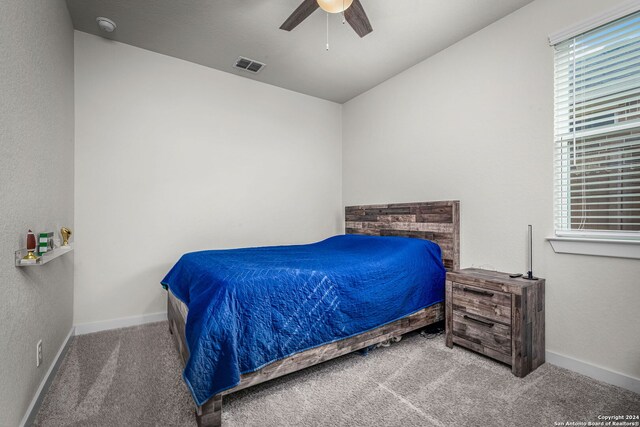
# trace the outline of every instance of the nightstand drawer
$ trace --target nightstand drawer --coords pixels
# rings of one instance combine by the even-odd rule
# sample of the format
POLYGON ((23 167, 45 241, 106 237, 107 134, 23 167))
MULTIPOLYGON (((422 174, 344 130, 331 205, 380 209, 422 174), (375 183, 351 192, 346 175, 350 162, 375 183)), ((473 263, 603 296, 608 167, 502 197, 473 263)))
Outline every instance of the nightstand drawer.
POLYGON ((464 311, 470 314, 479 316, 509 325, 511 324, 511 294, 481 288, 454 282, 452 285, 452 305, 454 310, 459 310, 464 311))
POLYGON ((511 326, 506 326, 482 317, 456 310, 453 311, 453 335, 477 344, 483 347, 487 347, 505 355, 511 355, 511 326))

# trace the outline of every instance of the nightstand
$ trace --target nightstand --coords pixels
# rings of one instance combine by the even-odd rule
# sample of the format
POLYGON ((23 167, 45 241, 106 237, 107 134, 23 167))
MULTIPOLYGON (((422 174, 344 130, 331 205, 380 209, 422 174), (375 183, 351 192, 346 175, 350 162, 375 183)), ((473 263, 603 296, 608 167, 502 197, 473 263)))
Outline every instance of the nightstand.
POLYGON ((446 273, 446 345, 451 348, 456 344, 498 360, 511 366, 513 374, 522 378, 545 362, 545 336, 544 279, 530 280, 509 277, 508 273, 504 273, 478 269, 465 269, 446 273))

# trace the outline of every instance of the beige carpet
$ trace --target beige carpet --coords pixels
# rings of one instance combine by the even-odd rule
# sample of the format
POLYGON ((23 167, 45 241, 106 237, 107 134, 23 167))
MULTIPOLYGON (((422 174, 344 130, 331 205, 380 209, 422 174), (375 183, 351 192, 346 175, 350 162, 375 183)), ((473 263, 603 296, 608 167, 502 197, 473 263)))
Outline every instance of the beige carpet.
MULTIPOLYGON (((524 379, 515 378, 508 367, 461 348, 447 349, 442 335, 430 340, 415 333, 388 348, 372 350, 367 357, 355 353, 224 398, 223 425, 231 426, 553 426, 555 422, 579 422, 598 421, 598 415, 640 414, 640 395, 546 364, 524 379)), ((181 367, 166 322, 75 337, 36 419, 37 426, 195 426, 192 400, 181 378, 181 367)))

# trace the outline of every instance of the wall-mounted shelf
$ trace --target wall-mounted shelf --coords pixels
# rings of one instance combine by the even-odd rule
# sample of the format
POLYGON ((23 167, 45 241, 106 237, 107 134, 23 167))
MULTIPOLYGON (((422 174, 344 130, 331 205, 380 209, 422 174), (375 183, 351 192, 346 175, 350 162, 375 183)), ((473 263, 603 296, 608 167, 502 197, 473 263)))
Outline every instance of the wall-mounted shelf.
POLYGON ((36 266, 43 265, 73 250, 73 245, 63 246, 56 248, 50 252, 38 257, 34 260, 23 260, 23 257, 29 252, 25 249, 22 249, 15 252, 15 265, 18 267, 36 266))

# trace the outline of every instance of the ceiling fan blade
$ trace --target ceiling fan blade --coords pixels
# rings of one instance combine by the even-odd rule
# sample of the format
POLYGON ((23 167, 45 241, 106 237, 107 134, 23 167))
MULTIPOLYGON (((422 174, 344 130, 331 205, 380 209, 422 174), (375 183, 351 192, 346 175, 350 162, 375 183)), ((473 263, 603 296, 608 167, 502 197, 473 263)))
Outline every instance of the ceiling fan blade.
POLYGON ((373 31, 373 29, 366 14, 362 5, 359 0, 353 0, 352 4, 349 8, 344 11, 344 15, 346 20, 351 26, 354 30, 361 38, 373 31))
POLYGON ((300 24, 304 20, 319 7, 319 6, 316 0, 304 0, 298 7, 287 19, 281 26, 280 29, 290 31, 300 24))

